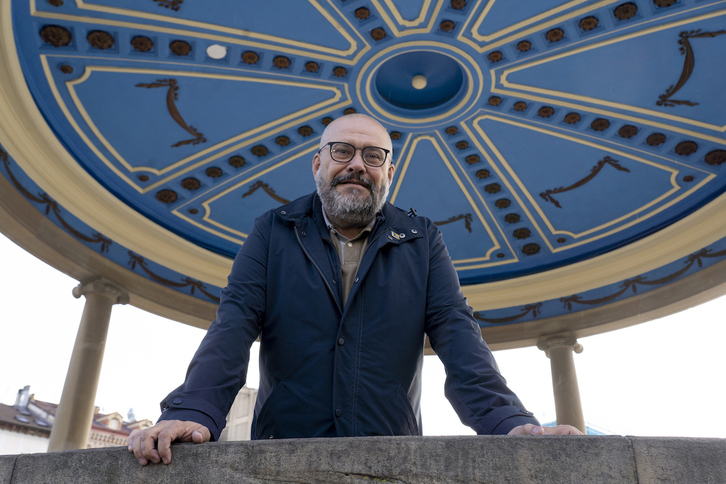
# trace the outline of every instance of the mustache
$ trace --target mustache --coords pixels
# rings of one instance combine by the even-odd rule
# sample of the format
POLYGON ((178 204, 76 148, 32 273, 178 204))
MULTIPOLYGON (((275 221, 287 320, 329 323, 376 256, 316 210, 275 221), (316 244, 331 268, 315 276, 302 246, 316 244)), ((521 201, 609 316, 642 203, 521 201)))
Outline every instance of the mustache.
POLYGON ((352 180, 356 180, 362 184, 367 188, 372 191, 373 189, 373 183, 369 180, 358 173, 353 172, 346 175, 344 175, 334 178, 331 182, 331 189, 338 185, 352 180))

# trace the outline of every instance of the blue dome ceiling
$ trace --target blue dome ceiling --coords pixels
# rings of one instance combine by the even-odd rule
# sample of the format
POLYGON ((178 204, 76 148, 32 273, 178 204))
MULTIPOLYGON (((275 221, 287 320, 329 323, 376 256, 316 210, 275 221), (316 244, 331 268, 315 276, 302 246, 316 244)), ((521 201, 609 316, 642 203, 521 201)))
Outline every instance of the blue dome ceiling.
MULTIPOLYGON (((390 131, 397 168, 391 191, 391 203, 433 219, 441 229, 463 285, 508 280, 584 261, 628 245, 686 217, 724 192, 726 97, 722 80, 726 70, 726 10, 722 1, 697 0, 575 1, 356 0, 264 1, 214 0, 34 0, 12 2, 12 19, 18 58, 30 93, 48 125, 81 169, 120 202, 160 227, 194 245, 232 259, 260 214, 314 190, 311 160, 326 124, 347 113, 360 112, 376 117, 390 131)), ((138 271, 132 249, 80 240, 122 265, 138 271)), ((179 281, 192 275, 147 258, 146 271, 166 281, 179 281)), ((209 280, 177 287, 194 296, 214 300, 221 285, 209 280)), ((35 183, 6 161, 4 175, 15 169, 16 187, 35 183)), ((101 230, 78 213, 77 230, 89 234, 101 230)), ((120 240, 110 233, 103 240, 120 240)))

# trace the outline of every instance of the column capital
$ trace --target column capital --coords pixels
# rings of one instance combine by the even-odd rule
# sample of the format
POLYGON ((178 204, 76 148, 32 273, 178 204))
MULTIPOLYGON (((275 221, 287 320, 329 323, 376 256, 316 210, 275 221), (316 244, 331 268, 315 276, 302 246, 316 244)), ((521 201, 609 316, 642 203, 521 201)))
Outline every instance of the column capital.
POLYGON ((79 298, 82 296, 93 293, 111 296, 114 300, 113 304, 129 304, 129 297, 128 293, 106 280, 102 279, 97 279, 92 281, 80 284, 72 289, 72 293, 75 298, 79 298))
POLYGON ((554 348, 568 348, 578 354, 583 351, 582 345, 577 342, 577 338, 571 334, 560 334, 556 335, 548 336, 538 340, 537 347, 544 352, 549 357, 550 350, 554 348))

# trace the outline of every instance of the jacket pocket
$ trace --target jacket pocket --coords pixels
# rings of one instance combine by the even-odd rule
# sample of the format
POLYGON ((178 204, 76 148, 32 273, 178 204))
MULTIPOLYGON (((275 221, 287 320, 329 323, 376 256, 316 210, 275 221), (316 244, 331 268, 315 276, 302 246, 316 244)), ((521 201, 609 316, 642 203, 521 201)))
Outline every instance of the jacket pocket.
POLYGON ((393 429, 394 435, 420 435, 420 432, 416 416, 414 413, 407 395, 400 385, 396 387, 395 397, 399 403, 398 407, 402 410, 398 420, 398 429, 393 429))
POLYGON ((281 403, 289 399, 286 383, 282 382, 275 387, 275 388, 263 405, 257 418, 256 424, 255 439, 267 439, 275 437, 273 429, 275 415, 279 413, 281 403))

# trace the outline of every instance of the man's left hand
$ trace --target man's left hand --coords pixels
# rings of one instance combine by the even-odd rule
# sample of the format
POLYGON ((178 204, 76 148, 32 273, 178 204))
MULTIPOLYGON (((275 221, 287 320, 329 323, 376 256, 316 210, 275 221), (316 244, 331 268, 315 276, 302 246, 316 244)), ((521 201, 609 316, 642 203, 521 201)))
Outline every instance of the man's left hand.
POLYGON ((569 425, 560 425, 553 427, 543 427, 530 424, 514 427, 507 435, 584 435, 581 431, 574 427, 569 425))

